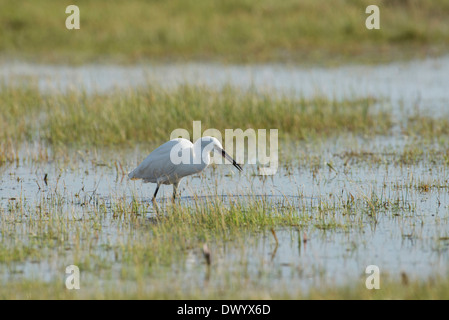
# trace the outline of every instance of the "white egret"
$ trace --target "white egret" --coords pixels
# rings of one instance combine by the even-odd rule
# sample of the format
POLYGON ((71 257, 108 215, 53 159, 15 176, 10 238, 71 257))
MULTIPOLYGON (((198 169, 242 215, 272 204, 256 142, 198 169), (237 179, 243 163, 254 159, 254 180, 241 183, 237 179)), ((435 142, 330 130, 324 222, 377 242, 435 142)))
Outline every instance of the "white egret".
POLYGON ((142 179, 144 183, 156 183, 157 185, 153 198, 154 202, 161 184, 173 184, 173 200, 176 198, 178 186, 182 178, 203 171, 210 163, 210 152, 219 152, 223 157, 229 161, 240 171, 242 171, 241 167, 223 148, 220 142, 215 137, 202 137, 193 144, 189 140, 181 138, 174 139, 167 142, 157 148, 144 159, 141 164, 128 174, 129 178, 133 179, 142 179))

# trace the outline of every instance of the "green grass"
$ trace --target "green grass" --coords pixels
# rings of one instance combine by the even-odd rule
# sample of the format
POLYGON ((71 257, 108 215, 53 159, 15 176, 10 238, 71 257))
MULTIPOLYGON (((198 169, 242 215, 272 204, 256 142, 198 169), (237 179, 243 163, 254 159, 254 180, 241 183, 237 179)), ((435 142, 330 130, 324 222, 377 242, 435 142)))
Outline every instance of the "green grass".
POLYGON ((449 135, 449 118, 445 115, 437 118, 418 114, 409 116, 405 129, 404 130, 405 133, 412 136, 415 135, 426 137, 444 137, 449 135))
MULTIPOLYGON (((98 93, 88 94, 83 90, 64 93, 42 93, 33 85, 17 88, 11 86, 3 85, 0 96, 4 110, 0 115, 0 123, 6 124, 0 127, 0 137, 5 141, 39 141, 55 146, 75 146, 91 147, 129 146, 141 143, 168 141, 172 131, 177 128, 186 129, 192 135, 193 121, 201 121, 202 131, 213 127, 224 134, 225 129, 278 129, 280 138, 291 137, 296 140, 300 140, 334 136, 341 133, 374 134, 387 131, 391 126, 391 117, 387 111, 374 110, 377 101, 371 97, 348 99, 339 101, 318 97, 307 99, 245 91, 229 86, 217 90, 204 87, 186 85, 167 90, 151 86, 103 94, 98 93)), ((3 153, 8 154, 8 148, 5 144, 3 153)))
MULTIPOLYGON (((225 129, 278 129, 281 141, 292 143, 304 141, 319 143, 329 138, 336 139, 343 136, 374 137, 378 135, 389 135, 395 126, 395 121, 388 107, 388 101, 379 101, 371 97, 357 98, 349 97, 340 101, 319 96, 307 99, 290 95, 239 89, 228 85, 221 89, 214 89, 204 86, 183 85, 170 89, 148 85, 137 88, 105 93, 87 93, 85 89, 66 92, 41 92, 34 81, 23 81, 20 85, 1 83, 0 88, 0 101, 2 108, 0 115, 0 163, 19 161, 22 144, 36 144, 30 158, 45 161, 49 160, 49 152, 68 147, 85 148, 127 148, 142 144, 154 146, 169 139, 172 131, 179 128, 187 130, 193 139, 193 121, 201 121, 201 133, 210 128, 218 129, 224 137, 225 129)), ((415 113, 402 115, 400 125, 401 135, 417 140, 444 145, 449 137, 449 122, 444 115, 435 119, 415 113)), ((406 164, 423 158, 424 149, 411 143, 392 160, 406 164)), ((385 157, 379 153, 346 151, 341 157, 353 162, 360 158, 370 158, 375 162, 381 163, 385 157)), ((430 148, 430 152, 436 152, 435 159, 447 158, 447 152, 430 148)), ((292 155, 287 152, 284 156, 285 164, 292 155)), ((291 150, 286 142, 284 147, 291 150)))
POLYGON ((136 0, 124 1, 77 1, 81 14, 81 30, 69 30, 65 29, 65 9, 72 1, 43 0, 38 2, 23 1, 18 3, 0 0, 0 53, 3 57, 62 63, 80 63, 102 61, 132 63, 139 61, 216 61, 237 63, 278 61, 332 63, 360 61, 372 62, 411 57, 418 57, 446 52, 448 48, 445 40, 449 37, 449 0, 428 1, 408 0, 401 1, 381 0, 375 2, 380 8, 381 29, 372 31, 365 28, 365 8, 374 2, 365 0, 344 1, 286 0, 281 2, 274 0, 236 0, 220 1, 198 0, 146 1, 136 0))

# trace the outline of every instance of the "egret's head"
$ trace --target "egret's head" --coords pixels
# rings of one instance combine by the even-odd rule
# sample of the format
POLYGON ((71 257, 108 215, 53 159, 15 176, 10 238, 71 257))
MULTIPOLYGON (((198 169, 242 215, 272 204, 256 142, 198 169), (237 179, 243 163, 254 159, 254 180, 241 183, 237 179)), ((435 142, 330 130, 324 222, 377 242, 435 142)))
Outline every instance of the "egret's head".
POLYGON ((202 152, 216 152, 222 155, 222 157, 229 161, 231 163, 240 171, 242 171, 242 169, 240 165, 236 163, 236 161, 223 149, 222 145, 219 140, 214 137, 207 136, 202 138, 198 140, 201 144, 201 148, 202 152))
POLYGON ((223 149, 222 145, 218 139, 214 137, 208 136, 198 139, 200 140, 197 141, 200 141, 201 145, 201 149, 206 150, 210 152, 217 150, 221 150, 223 149))

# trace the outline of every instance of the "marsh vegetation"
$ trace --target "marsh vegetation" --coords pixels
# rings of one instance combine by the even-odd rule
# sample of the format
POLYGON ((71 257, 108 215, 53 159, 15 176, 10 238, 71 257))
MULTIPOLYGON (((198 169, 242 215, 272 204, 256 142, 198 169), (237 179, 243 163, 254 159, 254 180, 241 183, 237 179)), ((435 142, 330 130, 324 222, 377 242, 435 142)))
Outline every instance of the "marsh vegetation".
POLYGON ((245 90, 226 85, 220 89, 193 85, 181 85, 171 90, 148 85, 114 92, 87 92, 83 89, 63 91, 41 90, 33 80, 19 86, 3 83, 0 95, 2 103, 1 125, 1 231, 0 263, 2 287, 0 294, 3 298, 332 298, 443 298, 447 286, 448 188, 447 171, 449 160, 445 117, 436 118, 404 112, 399 122, 392 102, 386 99, 352 97, 337 99, 321 96, 308 98, 285 94, 274 95, 260 90, 245 90), (183 182, 181 199, 173 205, 169 190, 163 190, 159 203, 163 212, 157 213, 150 202, 153 186, 127 180, 126 173, 174 129, 172 120, 188 129, 194 119, 221 130, 232 124, 243 127, 282 128, 280 139, 280 169, 274 176, 259 176, 257 166, 245 166, 241 175, 224 166, 213 166, 204 173, 183 182), (368 264, 379 264, 382 271, 382 290, 374 293, 364 288, 365 269, 368 264), (82 273, 82 290, 71 291, 64 288, 65 266, 78 265, 82 273), (210 256, 205 258, 205 245, 210 256))
POLYGON ((448 57, 427 58, 447 53, 449 1, 378 1, 382 11, 381 30, 369 31, 364 27, 366 1, 335 1, 325 7, 321 1, 236 1, 77 1, 81 11, 81 30, 64 29, 64 6, 50 0, 14 3, 0 0, 0 265, 0 299, 26 298, 49 299, 275 299, 280 298, 447 299, 449 291, 449 168, 448 57), (192 121, 200 121, 205 129, 279 129, 279 168, 274 176, 260 176, 259 165, 244 164, 242 174, 225 165, 213 165, 202 173, 181 182, 181 198, 172 204, 170 188, 160 188, 157 213, 150 200, 156 186, 128 180, 127 173, 177 128, 192 130, 192 121), (365 285, 367 265, 376 265, 380 268, 381 290, 368 290, 365 285), (77 265, 81 271, 80 290, 68 290, 65 286, 68 265, 77 265))

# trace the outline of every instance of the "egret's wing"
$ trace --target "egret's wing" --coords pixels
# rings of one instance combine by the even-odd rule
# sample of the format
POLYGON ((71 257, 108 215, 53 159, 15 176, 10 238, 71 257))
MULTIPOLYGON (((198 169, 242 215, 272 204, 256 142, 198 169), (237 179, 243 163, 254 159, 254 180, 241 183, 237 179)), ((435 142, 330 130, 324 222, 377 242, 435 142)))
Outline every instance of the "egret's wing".
POLYGON ((169 181, 171 177, 176 169, 176 165, 171 162, 169 158, 164 157, 160 156, 153 159, 149 164, 143 171, 143 175, 142 179, 143 179, 145 183, 150 182, 162 182, 169 181))
POLYGON ((173 147, 185 147, 189 148, 191 144, 188 140, 185 140, 189 143, 176 139, 168 142, 155 149, 140 165, 129 174, 130 179, 142 179, 146 182, 163 182, 172 180, 176 180, 176 172, 179 171, 179 165, 173 163, 171 159, 171 152, 173 147))

